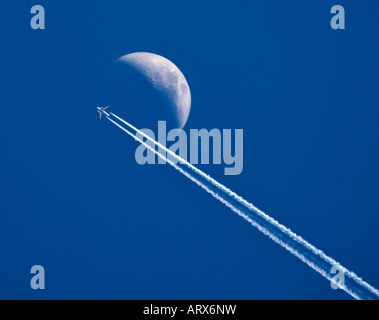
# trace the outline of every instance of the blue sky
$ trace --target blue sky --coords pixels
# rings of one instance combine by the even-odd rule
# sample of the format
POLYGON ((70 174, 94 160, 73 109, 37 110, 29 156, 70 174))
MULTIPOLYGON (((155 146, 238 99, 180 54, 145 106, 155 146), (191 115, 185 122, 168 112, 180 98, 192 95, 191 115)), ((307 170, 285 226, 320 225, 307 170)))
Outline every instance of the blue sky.
MULTIPOLYGON (((95 108, 112 100, 107 89, 111 76, 107 68, 112 61, 125 54, 141 51, 156 53, 174 62, 185 75, 192 92, 192 109, 185 129, 195 128, 244 129, 244 170, 240 176, 224 176, 223 166, 201 165, 202 169, 241 195, 375 286, 379 288, 379 229, 378 200, 379 84, 378 2, 374 1, 311 2, 297 1, 162 1, 25 1, 7 4, 2 37, 1 81, 2 95, 0 212, 0 298, 43 299, 80 298, 131 299, 350 299, 344 292, 332 290, 329 283, 167 165, 141 166, 135 162, 134 154, 137 144, 108 122, 99 120, 95 108), (35 291, 30 288, 30 268, 38 263, 46 268, 46 291, 35 291), (330 28, 330 8, 336 4, 344 5, 346 12, 346 30, 335 31, 330 28), (46 30, 32 30, 30 8, 36 4, 44 5, 46 12, 46 30)), ((133 104, 112 111, 126 119, 133 104)), ((117 92, 134 90, 119 82, 117 92)))

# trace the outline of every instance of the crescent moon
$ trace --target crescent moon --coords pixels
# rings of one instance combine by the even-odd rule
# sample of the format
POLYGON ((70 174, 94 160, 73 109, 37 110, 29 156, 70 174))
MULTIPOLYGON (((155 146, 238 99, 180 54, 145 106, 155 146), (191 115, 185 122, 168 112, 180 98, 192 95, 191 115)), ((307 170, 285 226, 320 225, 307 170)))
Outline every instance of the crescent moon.
POLYGON ((191 107, 191 95, 189 86, 184 76, 177 66, 169 60, 159 55, 145 52, 137 52, 125 55, 116 60, 116 62, 127 64, 138 72, 159 92, 163 95, 166 96, 175 115, 176 115, 179 128, 183 128, 187 121, 191 107))

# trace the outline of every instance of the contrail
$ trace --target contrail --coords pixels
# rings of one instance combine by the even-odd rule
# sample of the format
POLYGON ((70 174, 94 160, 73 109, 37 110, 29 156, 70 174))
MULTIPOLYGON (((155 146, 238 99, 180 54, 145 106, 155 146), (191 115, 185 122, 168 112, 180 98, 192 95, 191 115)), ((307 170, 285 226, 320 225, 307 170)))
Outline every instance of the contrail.
POLYGON ((344 274, 344 283, 335 283, 341 288, 356 299, 370 299, 374 300, 379 299, 379 291, 360 278, 354 273, 346 269, 339 263, 284 226, 226 187, 215 180, 150 137, 113 113, 111 113, 107 119, 161 158, 167 162, 177 170, 208 192, 214 197, 249 222, 259 230, 298 258, 331 282, 336 273, 332 273, 333 267, 344 274), (154 144, 154 148, 137 136, 136 134, 145 138, 154 144), (126 125, 128 130, 115 121, 110 118, 112 116, 126 125), (175 164, 171 159, 176 159, 179 163, 175 164), (167 158, 166 154, 170 154, 171 158, 167 158), (155 149, 157 145, 159 152, 155 149))

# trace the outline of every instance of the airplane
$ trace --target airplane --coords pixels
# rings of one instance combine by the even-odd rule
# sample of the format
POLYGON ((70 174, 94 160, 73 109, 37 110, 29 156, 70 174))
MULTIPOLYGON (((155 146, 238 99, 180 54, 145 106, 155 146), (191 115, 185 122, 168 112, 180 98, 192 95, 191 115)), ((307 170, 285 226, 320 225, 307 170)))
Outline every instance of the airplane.
POLYGON ((109 117, 109 113, 108 113, 105 111, 109 106, 105 107, 97 107, 98 112, 100 116, 100 120, 102 115, 103 114, 104 114, 108 117, 109 117))

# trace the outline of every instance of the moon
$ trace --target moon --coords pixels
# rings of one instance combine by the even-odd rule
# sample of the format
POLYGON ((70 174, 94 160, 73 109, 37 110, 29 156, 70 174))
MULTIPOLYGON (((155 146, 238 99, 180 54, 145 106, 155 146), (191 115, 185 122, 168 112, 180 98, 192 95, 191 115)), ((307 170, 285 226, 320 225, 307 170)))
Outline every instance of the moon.
MULTIPOLYGON (((177 66, 169 60, 159 55, 145 52, 138 52, 125 55, 116 60, 116 62, 130 67, 145 78, 149 83, 168 103, 168 108, 170 109, 170 113, 174 115, 175 121, 175 127, 179 128, 183 128, 187 121, 191 107, 191 95, 189 86, 184 76, 177 66)), ((154 108, 154 106, 149 107, 154 108)))

